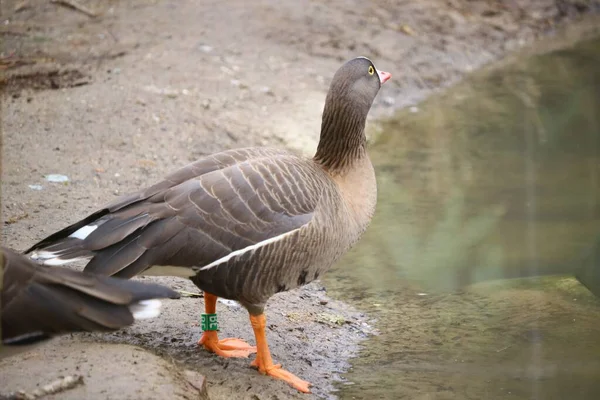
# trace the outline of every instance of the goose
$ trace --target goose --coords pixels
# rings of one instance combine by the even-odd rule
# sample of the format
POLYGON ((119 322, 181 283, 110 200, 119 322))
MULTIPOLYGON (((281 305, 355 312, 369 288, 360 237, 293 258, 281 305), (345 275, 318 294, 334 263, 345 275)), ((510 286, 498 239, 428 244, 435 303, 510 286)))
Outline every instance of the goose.
POLYGON ((151 318, 160 315, 161 298, 179 299, 179 293, 163 286, 97 275, 65 268, 40 266, 22 255, 4 246, 0 246, 0 273, 1 277, 0 312, 2 346, 0 346, 0 358, 16 355, 46 342, 57 335, 83 331, 114 331, 130 325, 136 320, 151 318))
POLYGON ((89 260, 84 271, 129 279, 137 275, 168 275, 188 278, 204 292, 206 324, 198 344, 222 357, 245 357, 257 353, 252 365, 262 373, 285 381, 301 392, 310 393, 310 383, 299 378, 272 361, 265 333, 266 320, 264 309, 269 298, 279 292, 288 291, 317 279, 357 242, 370 223, 376 206, 377 190, 374 170, 366 149, 365 127, 367 115, 380 88, 391 77, 390 73, 377 70, 372 61, 365 57, 358 57, 343 63, 332 79, 323 110, 319 143, 314 158, 305 158, 285 150, 263 147, 241 148, 212 154, 181 168, 154 185, 131 194, 120 197, 83 219, 51 235, 32 246, 25 253, 47 265, 59 265, 76 260, 89 260), (217 297, 238 301, 248 311, 257 346, 235 338, 219 339, 215 322, 217 297))

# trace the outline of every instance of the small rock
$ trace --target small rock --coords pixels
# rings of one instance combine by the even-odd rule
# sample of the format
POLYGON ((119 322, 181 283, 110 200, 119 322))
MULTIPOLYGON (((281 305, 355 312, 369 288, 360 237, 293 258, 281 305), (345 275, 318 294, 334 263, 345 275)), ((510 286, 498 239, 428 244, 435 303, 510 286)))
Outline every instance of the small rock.
POLYGON ((317 314, 316 322, 322 323, 330 325, 342 325, 346 323, 347 322, 345 318, 343 316, 339 315, 332 314, 326 313, 322 313, 318 315, 317 314))
POLYGON ((401 25, 399 29, 402 33, 412 36, 414 36, 415 33, 411 27, 407 25, 401 25))
POLYGON ((31 7, 31 6, 28 1, 21 1, 14 6, 14 11, 18 13, 19 12, 20 12, 31 7))
POLYGON ((187 381, 191 386, 197 390, 198 394, 198 399, 203 400, 209 400, 210 398, 207 389, 206 381, 206 377, 194 371, 189 370, 185 370, 184 374, 187 381))
POLYGON ((326 300, 320 300, 319 303, 321 305, 327 305, 328 303, 328 301, 326 300))
POLYGON ((149 92, 151 93, 160 94, 169 97, 176 97, 179 93, 179 91, 175 89, 167 88, 161 88, 154 85, 148 85, 143 87, 144 90, 149 92))
POLYGON ((201 45, 199 45, 198 48, 201 51, 205 53, 209 53, 213 51, 213 47, 205 44, 201 45))
POLYGON ((260 88, 260 91, 265 94, 270 96, 274 96, 274 94, 270 87, 266 86, 264 86, 260 88))
POLYGON ((230 82, 232 85, 237 87, 241 89, 246 89, 248 86, 240 81, 241 80, 233 79, 230 82))
POLYGON ((409 108, 409 111, 412 113, 417 113, 419 110, 419 108, 415 106, 413 106, 409 108))
POLYGON ((62 183, 67 182, 70 180, 69 179, 66 175, 56 174, 49 174, 45 176, 45 179, 49 182, 58 183, 62 183))

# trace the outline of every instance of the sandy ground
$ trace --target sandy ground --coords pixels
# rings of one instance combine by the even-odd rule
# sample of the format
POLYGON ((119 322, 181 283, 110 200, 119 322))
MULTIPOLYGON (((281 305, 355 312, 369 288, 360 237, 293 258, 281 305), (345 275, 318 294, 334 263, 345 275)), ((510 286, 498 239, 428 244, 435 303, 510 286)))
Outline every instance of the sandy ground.
MULTIPOLYGON (((152 183, 170 171, 205 154, 228 148, 255 145, 284 146, 308 155, 316 146, 322 105, 331 76, 343 61, 360 54, 370 57, 379 68, 391 72, 394 78, 381 90, 370 116, 372 120, 418 101, 481 66, 552 31, 558 25, 600 9, 598 1, 434 1, 359 1, 345 0, 298 2, 256 1, 78 1, 96 13, 96 17, 46 1, 4 1, 0 4, 2 49, 0 63, 4 83, 2 101, 2 243, 19 250, 91 212, 112 198, 152 183), (68 175, 69 184, 48 183, 43 176, 53 173, 68 175)), ((3 393, 22 389, 30 391, 63 375, 84 374, 85 384, 55 398, 163 399, 168 391, 172 398, 199 398, 184 369, 206 376, 210 398, 253 399, 304 398, 284 384, 260 376, 243 360, 222 360, 196 348, 202 299, 185 298, 167 303, 162 317, 111 335, 76 335, 62 338, 27 355, 0 362, 0 387, 3 393)), ((291 371, 313 382, 316 397, 332 396, 333 384, 370 331, 368 316, 328 297, 322 286, 314 285, 276 296, 268 306, 269 338, 274 357, 291 371)), ((222 333, 253 340, 246 312, 235 305, 220 304, 222 333)), ((197 291, 191 283, 172 278, 153 279, 180 289, 197 291)))

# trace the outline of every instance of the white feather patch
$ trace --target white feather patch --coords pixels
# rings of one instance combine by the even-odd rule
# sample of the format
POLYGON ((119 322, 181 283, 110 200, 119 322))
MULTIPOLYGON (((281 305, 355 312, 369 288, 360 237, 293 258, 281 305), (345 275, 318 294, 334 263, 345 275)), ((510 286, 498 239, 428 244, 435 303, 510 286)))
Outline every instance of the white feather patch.
POLYGON ((41 260, 53 258, 56 256, 56 253, 44 251, 34 251, 29 257, 35 260, 38 260, 43 259, 41 260))
POLYGON ((65 258, 57 257, 57 253, 44 251, 34 252, 30 255, 30 258, 37 261, 42 261, 43 265, 54 266, 58 266, 73 262, 84 260, 88 259, 90 257, 85 257, 65 258))
POLYGON ((160 300, 153 299, 149 300, 144 300, 137 303, 129 306, 129 308, 132 313, 135 320, 154 318, 160 314, 160 309, 162 304, 160 300))
POLYGON ((259 248, 275 242, 279 241, 301 229, 302 228, 298 228, 280 235, 274 237, 246 247, 242 249, 234 251, 223 257, 201 268, 200 270, 206 270, 228 261, 232 258, 238 256, 247 252, 253 251, 259 248))
POLYGON ((190 267, 172 266, 163 266, 157 265, 149 268, 141 273, 141 275, 148 276, 173 276, 185 278, 190 278, 196 275, 197 270, 190 267))
POLYGON ((58 266, 73 262, 82 261, 80 260, 84 260, 88 259, 83 257, 79 257, 68 259, 57 258, 45 259, 44 258, 43 264, 49 266, 58 266))
POLYGON ((91 233, 95 231, 98 227, 97 225, 86 225, 69 235, 69 237, 76 238, 81 240, 85 240, 91 233))

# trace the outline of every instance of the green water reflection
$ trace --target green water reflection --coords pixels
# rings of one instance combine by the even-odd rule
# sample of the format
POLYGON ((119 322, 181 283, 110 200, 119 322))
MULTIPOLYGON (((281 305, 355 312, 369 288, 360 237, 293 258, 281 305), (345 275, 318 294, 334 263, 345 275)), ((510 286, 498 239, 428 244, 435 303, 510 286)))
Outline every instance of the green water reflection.
POLYGON ((340 390, 341 398, 475 399, 494 398, 543 399, 600 398, 600 301, 571 276, 576 275, 600 296, 600 205, 600 36, 566 49, 540 54, 478 73, 456 87, 384 122, 370 153, 378 173, 379 201, 373 224, 357 248, 324 279, 331 294, 351 301, 374 316, 380 335, 368 341, 340 390))

